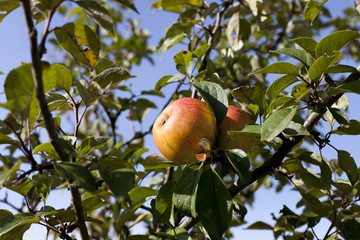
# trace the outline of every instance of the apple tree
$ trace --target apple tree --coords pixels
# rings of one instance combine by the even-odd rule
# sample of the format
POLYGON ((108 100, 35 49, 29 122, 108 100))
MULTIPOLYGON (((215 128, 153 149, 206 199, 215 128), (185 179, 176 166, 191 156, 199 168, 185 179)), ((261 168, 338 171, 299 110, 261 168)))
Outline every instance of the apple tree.
MULTIPOLYGON (((286 206, 272 211, 280 213, 273 224, 259 221, 248 224, 248 229, 271 229, 275 239, 357 239, 360 233, 359 211, 360 187, 358 164, 351 153, 331 143, 331 139, 337 134, 346 141, 348 135, 360 135, 360 121, 348 117, 349 95, 360 94, 360 74, 357 69, 360 47, 358 40, 360 2, 355 0, 354 7, 346 9, 340 17, 332 17, 327 1, 305 0, 222 0, 216 1, 194 0, 152 0, 148 11, 168 11, 175 15, 177 20, 169 24, 156 48, 149 46, 149 32, 138 24, 141 17, 137 8, 146 1, 118 0, 112 1, 80 0, 0 0, 0 23, 13 11, 19 9, 23 12, 30 47, 31 61, 22 64, 7 72, 2 72, 4 89, 0 105, 5 113, 0 120, 0 186, 1 202, 5 209, 0 209, 0 239, 22 239, 24 233, 35 224, 43 225, 50 238, 71 239, 222 239, 239 238, 231 228, 247 223, 247 214, 259 188, 276 188, 279 192, 287 185, 299 193, 295 210, 286 206), (241 149, 217 149, 209 144, 204 160, 188 164, 175 164, 148 147, 155 117, 148 115, 149 110, 160 110, 171 102, 182 97, 198 98, 206 103, 218 125, 223 121, 229 105, 239 106, 250 115, 254 123, 227 133, 232 137, 241 135, 255 137, 255 144, 247 154, 241 149), (153 62, 154 54, 168 54, 174 49, 180 49, 173 57, 174 75, 165 75, 155 81, 152 88, 134 92, 132 82, 144 61, 153 62), (58 190, 68 191, 72 197, 67 208, 58 208, 47 204, 48 196, 58 190), (130 137, 124 137, 123 121, 141 127, 130 137), (313 229, 322 219, 328 219, 328 225, 324 233, 313 229), (11 191, 23 199, 17 203, 10 202, 6 197, 11 191), (331 160, 323 157, 323 150, 331 148, 334 153, 331 160), (147 230, 144 235, 132 230, 140 225, 147 230)), ((157 72, 163 71, 160 63, 154 66, 157 72)))

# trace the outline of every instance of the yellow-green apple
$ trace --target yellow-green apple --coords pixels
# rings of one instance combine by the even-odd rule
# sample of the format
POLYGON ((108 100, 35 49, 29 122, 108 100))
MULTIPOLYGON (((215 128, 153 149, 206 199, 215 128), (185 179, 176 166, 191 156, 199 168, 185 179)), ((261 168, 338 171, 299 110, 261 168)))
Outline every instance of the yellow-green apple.
POLYGON ((248 113, 236 106, 229 105, 228 110, 226 116, 223 120, 218 127, 218 133, 216 141, 216 145, 218 149, 241 149, 246 152, 250 151, 256 139, 252 136, 239 135, 234 137, 230 137, 227 132, 230 131, 236 131, 242 129, 245 125, 254 123, 253 121, 248 113))
POLYGON ((206 103, 194 98, 181 98, 173 102, 166 107, 157 118, 154 123, 152 132, 155 143, 161 153, 169 160, 177 164, 186 164, 198 161, 196 155, 198 154, 202 155, 207 152, 207 148, 212 145, 216 134, 216 122, 206 103))

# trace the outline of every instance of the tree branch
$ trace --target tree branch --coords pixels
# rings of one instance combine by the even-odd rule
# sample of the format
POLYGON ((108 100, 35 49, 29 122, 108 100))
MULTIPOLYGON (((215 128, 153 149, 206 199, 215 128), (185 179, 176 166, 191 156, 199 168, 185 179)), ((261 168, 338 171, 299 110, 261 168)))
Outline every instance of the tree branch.
POLYGON ((28 0, 20 0, 25 16, 26 23, 27 27, 31 51, 32 67, 36 96, 39 106, 44 119, 45 126, 49 135, 49 139, 51 143, 55 150, 63 161, 68 161, 68 155, 63 147, 57 134, 53 119, 51 113, 48 108, 47 103, 44 92, 42 74, 42 65, 40 57, 40 54, 37 43, 37 32, 33 22, 30 1, 28 0))
MULTIPOLYGON (((51 112, 49 110, 45 96, 44 91, 42 73, 42 66, 41 59, 42 53, 40 53, 39 48, 37 44, 37 34, 32 17, 31 6, 29 0, 20 0, 24 13, 27 27, 30 45, 32 62, 32 68, 37 101, 40 107, 41 112, 43 116, 46 129, 48 133, 49 139, 53 147, 60 157, 61 161, 69 161, 68 155, 59 138, 57 134, 51 112)), ((84 214, 82 209, 81 198, 80 194, 76 186, 70 186, 72 196, 72 200, 77 218, 79 223, 80 232, 83 240, 87 240, 89 238, 84 218, 84 214)))

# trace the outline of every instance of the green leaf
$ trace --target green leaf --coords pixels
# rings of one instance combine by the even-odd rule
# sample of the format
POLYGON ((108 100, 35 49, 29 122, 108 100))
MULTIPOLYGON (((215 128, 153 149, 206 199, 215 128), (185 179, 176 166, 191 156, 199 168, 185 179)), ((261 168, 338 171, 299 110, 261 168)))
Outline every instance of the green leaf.
POLYGON ((295 115, 297 110, 297 108, 283 108, 272 113, 269 118, 266 119, 262 127, 261 132, 261 140, 264 141, 271 141, 285 129, 288 127, 291 121, 295 115))
POLYGON ((316 48, 316 57, 319 58, 324 55, 332 56, 335 53, 340 50, 348 43, 352 40, 356 39, 360 37, 360 35, 357 31, 353 31, 343 30, 345 31, 340 31, 334 32, 330 34, 322 39, 321 39, 316 48))
POLYGON ((297 99, 301 99, 306 96, 307 96, 309 91, 310 91, 310 89, 307 83, 301 82, 303 83, 300 83, 294 86, 291 93, 292 96, 297 99))
POLYGON ((318 82, 321 77, 326 71, 330 66, 343 59, 345 57, 338 52, 335 54, 334 54, 331 56, 324 55, 318 58, 309 69, 309 77, 312 81, 317 82, 318 82))
POLYGON ((55 70, 56 78, 56 87, 57 87, 66 91, 70 91, 70 89, 72 85, 72 79, 70 71, 69 72, 68 68, 61 64, 51 64, 51 68, 54 72, 55 70))
POLYGON ((359 0, 355 0, 355 7, 358 13, 360 13, 360 1, 359 0))
POLYGON ((300 154, 298 158, 301 160, 305 161, 305 162, 319 166, 320 166, 323 158, 320 154, 313 152, 305 151, 300 154))
POLYGON ((140 162, 146 170, 148 170, 160 168, 165 168, 175 166, 177 165, 173 163, 173 162, 169 160, 161 154, 155 153, 153 153, 146 157, 144 160, 140 162))
MULTIPOLYGON (((4 186, 2 185, 10 178, 8 177, 12 177, 16 172, 17 171, 19 170, 21 163, 21 161, 18 161, 17 163, 13 165, 10 169, 4 169, 4 171, 0 171, 0 188, 4 186)), ((4 168, 4 167, 5 166, 1 167, 4 168)))
POLYGON ((303 198, 308 205, 311 209, 314 212, 319 215, 324 217, 330 215, 328 214, 332 212, 332 206, 327 204, 322 203, 318 198, 313 195, 312 195, 309 193, 300 192, 303 198))
POLYGON ((203 56, 208 50, 211 46, 207 44, 205 44, 201 46, 193 51, 193 58, 194 56, 200 60, 203 56))
POLYGON ((330 74, 339 73, 355 73, 359 71, 354 67, 349 65, 345 65, 337 64, 339 65, 331 66, 325 71, 330 74))
MULTIPOLYGON (((5 213, 7 217, 3 218, 0 222, 0 239, 21 239, 22 234, 29 228, 32 223, 39 223, 39 218, 37 217, 30 217, 15 215, 9 215, 9 213, 5 213)), ((0 212, 2 214, 4 214, 4 212, 0 212)))
POLYGON ((240 135, 246 135, 260 137, 261 135, 261 130, 262 126, 260 125, 246 125, 242 130, 238 131, 228 131, 228 135, 231 137, 234 137, 240 135))
POLYGON ((20 142, 19 144, 18 142, 14 140, 10 137, 2 133, 0 133, 0 145, 3 144, 11 144, 16 146, 20 146, 20 142))
POLYGON ((243 40, 245 40, 249 38, 251 32, 251 28, 250 24, 246 19, 240 18, 240 12, 236 12, 232 14, 227 26, 226 31, 226 35, 228 42, 233 50, 234 51, 239 51, 242 47, 244 44, 243 40))
POLYGON ((176 74, 174 75, 167 75, 163 77, 159 80, 157 82, 155 86, 155 92, 159 92, 161 88, 169 84, 174 82, 178 82, 184 80, 184 75, 180 74, 176 74))
POLYGON ((292 75, 286 75, 277 79, 268 87, 266 91, 266 95, 268 98, 269 103, 270 103, 286 88, 292 84, 297 81, 297 80, 296 76, 292 75))
POLYGON ((192 217, 196 217, 195 207, 196 197, 199 181, 200 180, 202 164, 200 165, 191 164, 186 166, 183 170, 179 178, 176 183, 174 191, 174 202, 175 206, 179 211, 181 213, 187 216, 192 217))
POLYGON ((117 198, 121 198, 125 196, 133 187, 134 189, 135 179, 135 173, 133 170, 125 168, 116 170, 112 172, 105 168, 101 165, 98 165, 100 174, 111 191, 117 198))
POLYGON ((349 127, 350 123, 349 117, 348 116, 345 112, 340 109, 336 108, 329 108, 329 110, 334 118, 340 125, 340 126, 349 127))
POLYGON ((249 105, 256 105, 259 107, 259 111, 261 115, 264 113, 266 106, 266 102, 265 95, 263 91, 260 87, 256 86, 251 87, 245 86, 241 87, 239 87, 232 90, 231 89, 231 93, 236 100, 241 104, 244 105, 244 104, 249 105))
POLYGON ((87 82, 86 80, 82 79, 78 81, 75 81, 75 85, 80 95, 83 102, 88 106, 92 105, 103 93, 103 91, 99 85, 95 82, 91 81, 92 82, 87 82))
POLYGON ((105 143, 110 139, 107 137, 89 137, 82 141, 81 143, 76 149, 77 152, 83 155, 87 155, 93 152, 94 150, 99 149, 105 145, 105 143))
POLYGON ((92 79, 92 81, 98 83, 101 88, 104 89, 112 85, 115 85, 127 79, 131 78, 135 78, 136 76, 130 74, 128 71, 121 67, 112 67, 114 68, 109 68, 103 71, 92 79))
POLYGON ((14 69, 7 75, 4 86, 5 96, 6 94, 6 99, 9 100, 15 99, 15 100, 19 99, 23 96, 28 96, 32 97, 34 90, 34 84, 32 74, 32 64, 24 64, 19 67, 14 69))
POLYGON ((105 196, 98 195, 94 195, 96 196, 91 196, 82 200, 83 211, 86 212, 92 211, 104 206, 108 205, 109 203, 105 196))
POLYGON ((180 42, 187 37, 185 34, 180 34, 175 36, 167 38, 166 38, 155 52, 156 53, 158 54, 168 50, 176 44, 180 42))
POLYGON ((284 48, 273 51, 270 52, 272 52, 286 55, 299 61, 304 64, 304 66, 308 69, 313 64, 314 60, 311 54, 303 50, 298 49, 294 48, 284 48))
POLYGON ((284 133, 291 136, 309 136, 310 134, 306 128, 302 125, 298 123, 291 121, 289 125, 284 129, 284 133))
POLYGON ((0 0, 0 24, 4 18, 11 12, 20 6, 20 5, 19 1, 15 0, 0 0))
POLYGON ((192 84, 201 95, 204 99, 216 120, 217 124, 220 124, 225 117, 227 112, 228 102, 227 96, 223 88, 218 84, 210 82, 196 82, 192 84))
POLYGON ((340 135, 359 135, 360 133, 360 121, 354 120, 350 120, 349 122, 349 126, 347 127, 342 126, 332 131, 332 133, 340 135))
POLYGON ((192 58, 192 54, 190 51, 186 51, 182 50, 174 56, 174 61, 176 65, 176 69, 181 73, 185 75, 190 78, 192 74, 192 65, 193 63, 192 58))
POLYGON ((206 168, 203 172, 200 178, 196 199, 196 211, 198 215, 199 220, 206 230, 209 235, 211 239, 220 239, 223 234, 229 226, 232 218, 232 199, 226 187, 221 179, 217 174, 214 169, 210 168, 206 168))
POLYGON ((95 179, 91 173, 84 167, 78 164, 70 162, 63 162, 59 163, 54 163, 55 170, 70 183, 73 182, 79 187, 81 187, 90 192, 95 192, 96 188, 96 183, 95 179))
POLYGON ((246 228, 247 229, 264 230, 262 229, 267 230, 273 230, 273 227, 270 225, 261 221, 257 221, 246 228))
POLYGON ((332 95, 335 95, 341 93, 347 92, 351 92, 356 94, 360 94, 360 82, 359 80, 355 80, 357 81, 354 81, 337 86, 339 87, 329 89, 328 93, 332 95))
POLYGON ((13 191, 18 193, 23 196, 26 197, 31 188, 34 187, 35 183, 29 178, 26 178, 26 180, 20 183, 6 184, 6 188, 7 188, 13 191))
POLYGON ((277 62, 279 63, 274 63, 268 66, 263 68, 257 69, 250 74, 267 73, 282 74, 299 75, 299 71, 297 67, 294 65, 290 63, 286 62, 277 62))
POLYGON ((313 39, 312 38, 304 37, 298 37, 300 38, 291 39, 291 41, 295 43, 301 47, 303 49, 309 53, 315 58, 316 57, 315 50, 318 43, 313 39))
POLYGON ((338 227, 340 231, 339 233, 345 238, 343 239, 356 239, 359 237, 360 233, 360 223, 358 219, 356 218, 357 219, 352 218, 345 221, 338 221, 338 227))
POLYGON ((158 194, 158 190, 155 190, 149 187, 145 187, 141 186, 140 187, 136 187, 130 190, 128 194, 129 194, 129 199, 130 197, 131 202, 136 202, 151 196, 154 196, 158 194))
POLYGON ((116 231, 120 231, 122 230, 125 223, 127 221, 134 216, 134 212, 139 208, 146 202, 142 201, 139 201, 134 203, 133 203, 128 207, 124 209, 122 211, 118 221, 117 221, 115 225, 115 229, 116 231))
POLYGON ((117 1, 129 8, 133 10, 138 13, 139 13, 134 4, 134 1, 132 0, 115 0, 117 1))
POLYGON ((99 58, 100 45, 99 40, 94 32, 87 26, 83 24, 79 23, 68 23, 59 28, 55 28, 54 32, 57 39, 61 46, 68 52, 78 61, 83 64, 88 66, 92 69, 96 64, 99 58))
POLYGON ((172 181, 170 181, 162 186, 160 189, 158 194, 155 200, 155 211, 154 222, 155 224, 160 223, 171 223, 171 219, 170 218, 173 211, 174 205, 173 193, 175 186, 176 182, 172 181))
POLYGON ((351 183, 353 185, 358 181, 359 177, 359 172, 356 164, 354 159, 351 154, 346 151, 342 150, 338 150, 338 163, 340 168, 345 172, 351 183))
POLYGON ((351 185, 350 181, 347 180, 337 179, 331 184, 333 185, 338 189, 343 192, 343 194, 347 195, 351 193, 353 189, 352 185, 351 185))
POLYGON ((177 227, 170 230, 165 233, 159 233, 159 237, 160 236, 168 237, 165 239, 171 239, 188 240, 192 240, 192 239, 189 234, 187 229, 179 227, 177 227))
POLYGON ((114 22, 111 16, 107 10, 95 1, 85 1, 81 0, 79 1, 75 1, 75 3, 79 5, 91 18, 93 18, 96 23, 105 29, 113 33, 114 22))
POLYGON ((250 181, 251 176, 251 172, 249 171, 250 165, 250 161, 247 156, 245 152, 240 149, 235 149, 231 150, 226 150, 226 155, 230 163, 234 168, 239 176, 241 182, 244 183, 248 182, 249 179, 250 181))
POLYGON ((308 1, 305 7, 304 12, 304 20, 306 20, 313 21, 316 17, 318 15, 319 11, 321 8, 328 0, 323 0, 321 3, 314 0, 309 0, 311 1, 308 1))
POLYGON ((46 142, 48 143, 43 143, 36 146, 33 151, 33 154, 36 154, 42 156, 46 158, 58 160, 60 160, 60 158, 56 151, 55 150, 50 142, 46 142))

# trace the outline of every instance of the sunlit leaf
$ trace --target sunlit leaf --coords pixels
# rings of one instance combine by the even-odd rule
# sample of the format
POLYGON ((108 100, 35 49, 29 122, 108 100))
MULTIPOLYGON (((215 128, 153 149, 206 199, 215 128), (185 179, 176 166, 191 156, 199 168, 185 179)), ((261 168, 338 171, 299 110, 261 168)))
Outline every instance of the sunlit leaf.
POLYGON ((83 155, 87 155, 93 152, 94 150, 99 149, 105 145, 105 143, 110 139, 107 137, 89 137, 82 141, 81 143, 76 149, 77 152, 83 155))
POLYGON ((269 102, 273 102, 271 101, 276 98, 283 90, 292 84, 297 81, 297 80, 296 76, 292 75, 286 75, 277 79, 267 88, 266 93, 269 102))
POLYGON ((251 28, 249 23, 246 19, 240 18, 240 14, 241 13, 237 12, 233 14, 232 15, 227 26, 226 31, 226 36, 231 47, 234 51, 237 51, 241 49, 244 44, 243 40, 246 40, 249 36, 251 32, 251 28))
POLYGON ((178 82, 184 80, 184 75, 180 74, 175 74, 177 75, 168 75, 164 76, 160 79, 157 82, 155 86, 155 91, 157 92, 163 87, 169 84, 174 82, 178 82))
POLYGON ((286 62, 278 62, 276 63, 270 64, 269 66, 259 69, 254 70, 251 74, 265 73, 282 74, 298 75, 299 73, 299 72, 298 68, 294 65, 290 63, 286 62))
POLYGON ((288 127, 291 121, 295 115, 297 110, 296 108, 283 108, 272 113, 268 119, 266 119, 262 127, 261 132, 261 140, 264 141, 271 141, 285 129, 288 127))
POLYGON ((148 155, 144 160, 140 162, 143 165, 145 169, 150 170, 150 169, 163 168, 169 167, 176 166, 176 164, 169 160, 161 154, 155 153, 151 153, 153 154, 148 155))
POLYGON ((4 18, 11 12, 20 6, 20 5, 19 1, 15 0, 0 0, 0 24, 4 18))
MULTIPOLYGON (((105 29, 111 32, 113 32, 113 27, 114 23, 112 18, 108 11, 103 7, 95 1, 85 1, 81 0, 79 1, 75 1, 75 3, 79 5, 89 16, 93 18, 95 22, 105 29)), ((130 0, 126 1, 129 2, 130 0)), ((122 0, 117 0, 120 1, 122 0)))
POLYGON ((321 8, 328 0, 322 0, 322 2, 321 3, 314 0, 309 0, 311 1, 308 1, 305 7, 304 12, 304 20, 307 20, 312 21, 315 19, 319 12, 321 8))
POLYGON ((58 41, 63 48, 68 52, 78 61, 83 64, 88 66, 92 69, 97 62, 99 57, 100 45, 99 40, 94 32, 87 26, 83 24, 79 23, 68 23, 59 28, 56 28, 54 32, 58 41))
MULTIPOLYGON (((22 236, 23 233, 29 228, 32 223, 39 223, 39 218, 37 217, 29 217, 25 216, 13 215, 6 214, 7 217, 3 218, 0 221, 0 238, 3 239, 19 239, 18 236, 22 236)), ((0 212, 0 213, 5 215, 4 212, 0 212)))
POLYGON ((240 135, 246 135, 260 137, 261 135, 261 131, 262 125, 253 125, 247 124, 242 130, 238 131, 228 131, 228 135, 232 137, 234 137, 240 135))
POLYGON ((305 67, 308 68, 311 66, 314 61, 314 60, 311 54, 303 50, 298 49, 294 48, 284 48, 280 49, 273 51, 272 52, 286 55, 299 61, 304 64, 305 67))
POLYGON ((321 77, 326 71, 330 66, 343 59, 344 59, 344 55, 343 57, 338 51, 337 53, 330 56, 324 55, 318 58, 312 65, 309 70, 309 78, 315 82, 318 82, 321 77))
POLYGON ((317 44, 317 43, 314 39, 306 37, 298 37, 300 38, 295 38, 290 40, 298 45, 313 56, 315 58, 316 56, 315 51, 317 44))
POLYGON ((343 30, 345 31, 340 31, 334 32, 321 39, 316 48, 316 57, 318 58, 324 55, 331 56, 335 53, 340 50, 349 42, 360 37, 360 35, 357 31, 353 31, 343 30))
POLYGON ((103 71, 92 79, 92 81, 98 83, 101 88, 104 89, 109 86, 111 85, 115 85, 127 79, 131 78, 135 78, 136 76, 130 74, 128 71, 121 67, 112 67, 114 68, 109 68, 103 71))
POLYGON ((55 150, 50 142, 46 142, 48 143, 44 143, 37 145, 34 149, 33 154, 37 154, 47 158, 59 160, 60 158, 56 151, 55 150))
POLYGON ((105 206, 109 204, 108 200, 103 196, 99 195, 94 195, 96 196, 91 196, 82 200, 83 211, 86 212, 95 210, 101 207, 105 206))
POLYGON ((140 200, 144 199, 148 197, 157 195, 158 194, 158 190, 153 189, 149 187, 138 186, 140 187, 136 187, 130 190, 128 194, 129 194, 130 199, 132 202, 136 202, 140 200))
POLYGON ((241 87, 239 87, 232 90, 231 89, 231 93, 236 100, 242 105, 257 105, 259 109, 259 113, 262 114, 264 113, 266 106, 266 100, 264 92, 260 87, 256 86, 251 87, 245 86, 241 87))

